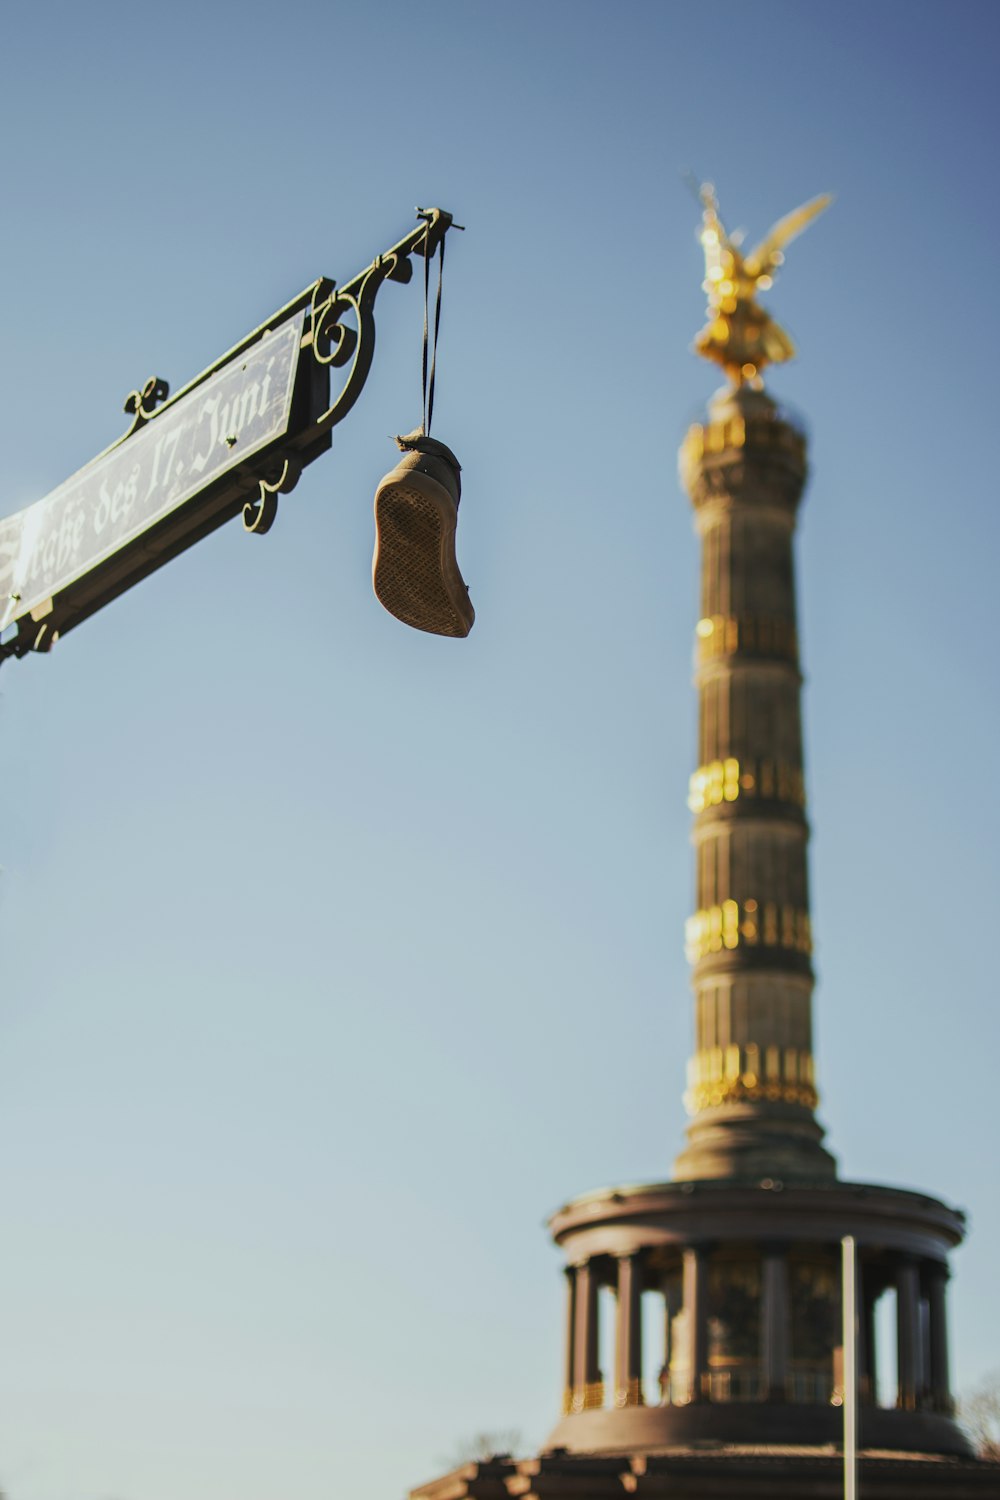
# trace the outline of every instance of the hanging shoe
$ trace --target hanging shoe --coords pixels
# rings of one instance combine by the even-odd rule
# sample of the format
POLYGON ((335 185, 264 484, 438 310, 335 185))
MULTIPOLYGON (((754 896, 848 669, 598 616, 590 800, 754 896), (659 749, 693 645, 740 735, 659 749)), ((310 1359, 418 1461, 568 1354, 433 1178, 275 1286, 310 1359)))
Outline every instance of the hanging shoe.
POLYGON ((444 636, 465 638, 469 633, 476 617, 455 554, 455 536, 461 488, 460 465, 448 446, 419 432, 395 439, 403 454, 399 464, 380 482, 375 497, 376 540, 373 561, 373 585, 376 598, 392 615, 414 628, 444 636))

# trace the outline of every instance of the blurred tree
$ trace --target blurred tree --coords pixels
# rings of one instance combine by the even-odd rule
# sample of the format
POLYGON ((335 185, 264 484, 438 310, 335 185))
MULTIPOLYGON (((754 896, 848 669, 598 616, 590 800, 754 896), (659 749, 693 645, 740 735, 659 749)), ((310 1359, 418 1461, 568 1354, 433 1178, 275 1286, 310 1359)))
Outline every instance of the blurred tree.
POLYGON ((522 1434, 518 1428, 480 1431, 458 1442, 450 1458, 444 1461, 449 1469, 457 1468, 469 1462, 482 1461, 497 1457, 508 1456, 516 1452, 522 1445, 522 1434))
POLYGON ((1000 1461, 1000 1370, 988 1376, 967 1394, 962 1396, 958 1403, 958 1417, 971 1439, 979 1456, 1000 1461))

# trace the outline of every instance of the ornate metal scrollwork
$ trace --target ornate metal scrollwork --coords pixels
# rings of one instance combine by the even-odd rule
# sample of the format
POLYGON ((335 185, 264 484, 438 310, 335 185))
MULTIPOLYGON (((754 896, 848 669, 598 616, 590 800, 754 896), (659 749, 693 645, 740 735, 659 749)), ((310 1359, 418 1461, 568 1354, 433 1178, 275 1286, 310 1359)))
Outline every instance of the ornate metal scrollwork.
POLYGON ((429 257, 434 254, 442 238, 452 224, 451 216, 438 208, 419 212, 423 223, 390 250, 380 255, 352 281, 339 288, 332 281, 324 279, 317 284, 312 300, 305 342, 310 346, 317 361, 336 369, 348 368, 339 393, 316 425, 325 430, 339 423, 353 408, 367 379, 374 355, 375 343, 374 304, 379 290, 387 279, 404 284, 411 280, 413 269, 410 258, 414 253, 429 257), (352 315, 357 324, 356 330, 343 320, 352 315))
POLYGON ((387 275, 380 256, 353 284, 339 290, 332 286, 323 299, 315 297, 310 312, 311 344, 316 361, 336 369, 348 369, 339 393, 317 423, 324 429, 337 424, 353 407, 367 379, 374 355, 375 329, 373 306, 378 290, 387 275), (357 323, 356 329, 343 319, 352 313, 357 323))
POLYGON ((263 535, 269 531, 277 515, 278 495, 289 493, 298 481, 302 471, 301 462, 292 455, 277 457, 258 481, 259 489, 258 495, 247 501, 243 508, 243 526, 247 532, 257 535, 263 535))
POLYGON ((169 383, 158 375, 149 378, 141 388, 131 391, 124 402, 123 410, 134 417, 132 424, 125 436, 130 436, 148 421, 155 414, 156 408, 169 397, 169 383))

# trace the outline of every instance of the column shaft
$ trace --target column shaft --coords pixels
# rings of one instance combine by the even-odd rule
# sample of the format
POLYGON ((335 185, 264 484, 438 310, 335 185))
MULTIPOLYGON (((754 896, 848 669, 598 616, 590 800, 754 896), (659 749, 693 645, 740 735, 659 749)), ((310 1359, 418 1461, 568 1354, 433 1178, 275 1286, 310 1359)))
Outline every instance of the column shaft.
POLYGON ((869 1341, 870 1331, 867 1318, 866 1281, 865 1272, 859 1251, 856 1261, 856 1286, 858 1313, 857 1334, 858 1392, 859 1402, 867 1402, 871 1399, 870 1392, 869 1365, 869 1341))
POLYGON ((787 1397, 789 1345, 789 1285, 787 1251, 784 1247, 767 1247, 762 1258, 762 1338, 761 1359, 763 1395, 768 1401, 784 1401, 787 1397))
POLYGON ((934 1264, 928 1268, 927 1283, 929 1310, 929 1339, 930 1349, 929 1392, 933 1409, 951 1414, 953 1406, 950 1387, 947 1322, 946 1295, 948 1272, 944 1265, 934 1264))
POLYGON ((685 1316, 685 1335, 689 1383, 688 1400, 693 1403, 709 1399, 708 1379, 707 1280, 707 1255, 703 1246, 686 1247, 683 1253, 683 1305, 685 1316))
POLYGON ((603 1406, 603 1387, 599 1362, 598 1296, 599 1286, 595 1266, 591 1260, 576 1266, 575 1349, 575 1369, 572 1404, 574 1412, 603 1406))
POLYGON ((916 1409, 919 1379, 919 1268, 913 1260, 903 1259, 897 1269, 897 1407, 911 1411, 916 1409))
POLYGON ((664 1314, 663 1339, 663 1359, 659 1375, 661 1404, 671 1404, 673 1397, 671 1385, 671 1366, 674 1356, 673 1322, 680 1308, 676 1285, 671 1279, 663 1284, 664 1314))
POLYGON ((862 1309, 861 1324, 862 1346, 864 1353, 864 1362, 862 1368, 861 1390, 863 1398, 875 1405, 878 1401, 878 1353, 875 1314, 878 1294, 869 1289, 867 1281, 862 1271, 862 1309))
POLYGON ((614 1400, 617 1407, 638 1406, 643 1404, 642 1388, 641 1309, 642 1273, 640 1252, 620 1256, 618 1263, 615 1394, 614 1400))
POLYGON ((565 1341, 563 1412, 568 1414, 572 1409, 575 1378, 576 1291, 576 1266, 569 1265, 564 1268, 567 1288, 567 1311, 565 1341))
POLYGON ((682 449, 681 466, 702 544, 701 616, 696 627, 696 680, 699 698, 699 753, 689 801, 695 815, 696 907, 687 926, 687 952, 693 967, 696 1041, 685 1102, 694 1118, 674 1173, 679 1178, 835 1177, 835 1163, 821 1144, 812 1044, 811 936, 793 546, 796 514, 807 472, 805 440, 764 393, 741 388, 712 400, 708 422, 692 428, 682 449))

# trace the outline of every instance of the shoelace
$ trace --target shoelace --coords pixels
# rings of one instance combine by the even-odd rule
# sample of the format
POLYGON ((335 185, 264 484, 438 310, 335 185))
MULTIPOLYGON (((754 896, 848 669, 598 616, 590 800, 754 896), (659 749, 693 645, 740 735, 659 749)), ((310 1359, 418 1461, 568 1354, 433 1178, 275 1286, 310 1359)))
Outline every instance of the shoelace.
POLYGON ((430 338, 429 303, 430 269, 431 255, 429 249, 430 225, 425 240, 424 267, 424 304, 422 362, 422 431, 425 437, 430 435, 433 412, 436 374, 436 358, 441 315, 443 272, 446 236, 442 234, 439 241, 439 267, 433 327, 433 343, 430 349, 430 361, 428 366, 428 358, 430 338))

